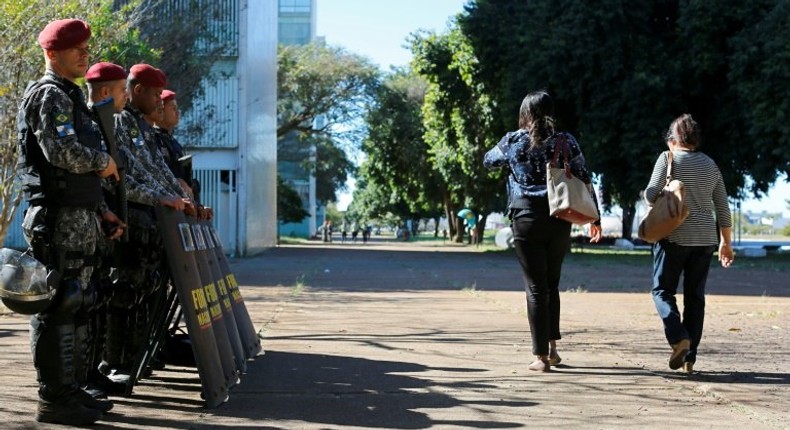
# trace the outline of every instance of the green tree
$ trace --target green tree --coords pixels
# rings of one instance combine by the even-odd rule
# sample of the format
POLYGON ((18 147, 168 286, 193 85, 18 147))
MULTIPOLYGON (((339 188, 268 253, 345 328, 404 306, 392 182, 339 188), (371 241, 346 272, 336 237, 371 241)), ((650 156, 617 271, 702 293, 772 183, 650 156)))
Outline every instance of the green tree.
MULTIPOLYGON (((487 172, 482 167, 482 161, 486 151, 495 144, 500 136, 496 135, 492 126, 495 121, 493 113, 494 104, 484 84, 479 78, 480 64, 468 40, 457 25, 453 25, 446 34, 418 33, 412 35, 410 41, 414 58, 412 65, 415 71, 427 81, 428 86, 422 112, 425 130, 424 139, 430 148, 430 161, 442 177, 448 189, 443 201, 448 222, 455 221, 455 241, 463 242, 463 221, 455 215, 460 208, 467 207, 479 214, 488 214, 493 208, 501 210, 504 203, 502 192, 504 188, 501 172, 487 172)), ((481 222, 485 224, 485 215, 481 222)))
MULTIPOLYGON (((736 127, 744 129, 747 133, 745 140, 729 139, 730 145, 739 149, 739 154, 735 155, 744 167, 737 173, 748 173, 755 181, 750 190, 755 195, 766 192, 777 176, 777 172, 784 173, 785 180, 790 180, 790 100, 790 81, 787 77, 790 66, 790 0, 762 0, 737 6, 741 8, 749 6, 747 10, 738 10, 748 19, 737 34, 728 40, 727 46, 729 55, 722 71, 735 93, 732 104, 744 115, 736 127)), ((726 136, 733 124, 721 124, 722 136, 726 136)))
MULTIPOLYGON (((672 30, 665 25, 671 18, 662 7, 661 2, 647 2, 639 7, 620 1, 612 0, 594 5, 566 0, 556 2, 540 1, 508 6, 501 0, 479 0, 470 6, 466 15, 460 18, 461 27, 468 36, 480 61, 480 79, 494 90, 500 117, 515 118, 521 100, 527 92, 543 88, 548 90, 556 99, 558 127, 570 131, 578 137, 591 169, 601 175, 603 202, 606 208, 616 201, 623 209, 623 234, 629 236, 639 192, 649 180, 650 170, 661 147, 661 134, 672 119, 674 83, 663 70, 671 65, 670 54, 665 42, 672 30), (499 19, 494 36, 487 32, 499 19)), ((499 123, 500 132, 509 128, 499 123)))
MULTIPOLYGON (((366 213, 368 218, 392 213, 403 220, 410 219, 414 220, 426 217, 438 218, 442 212, 442 197, 445 183, 429 161, 429 148, 423 139, 424 129, 420 114, 424 99, 426 84, 423 79, 407 70, 394 70, 379 87, 365 117, 368 133, 362 144, 362 150, 366 155, 361 172, 364 186, 374 186, 387 191, 386 204, 379 206, 373 202, 364 204, 368 207, 378 206, 380 213, 366 213)), ((369 194, 362 193, 359 198, 365 198, 369 194)))
POLYGON ((317 135, 330 136, 354 130, 355 120, 361 116, 365 105, 378 82, 378 69, 363 57, 346 52, 343 48, 330 46, 320 43, 311 43, 306 45, 282 46, 278 49, 278 105, 277 110, 278 120, 277 137, 281 138, 294 131, 304 135, 317 135))
POLYGON ((278 52, 278 160, 297 165, 304 177, 312 172, 316 178, 316 199, 325 204, 336 200, 336 192, 344 188, 347 177, 354 172, 354 165, 347 153, 353 151, 362 134, 359 118, 378 82, 379 70, 365 58, 346 52, 343 48, 328 46, 321 42, 300 46, 280 46, 278 52))
MULTIPOLYGON (((480 60, 479 77, 494 98, 499 118, 509 118, 526 92, 545 87, 555 96, 560 127, 578 135, 591 167, 601 178, 604 205, 619 204, 623 209, 623 233, 629 236, 635 202, 648 180, 652 166, 659 152, 665 149, 662 135, 673 118, 684 112, 691 112, 703 127, 704 150, 721 166, 730 195, 741 195, 745 175, 752 173, 756 191, 764 191, 780 171, 788 171, 787 121, 783 120, 788 101, 772 82, 787 87, 786 79, 771 79, 787 69, 788 51, 787 1, 727 2, 710 1, 682 2, 659 0, 606 0, 593 4, 569 0, 518 2, 499 0, 474 0, 458 22, 480 60)), ((500 132, 508 128, 500 122, 500 132)))
POLYGON ((277 178, 277 213, 278 221, 285 223, 296 223, 300 222, 310 214, 305 209, 302 201, 297 191, 289 185, 278 175, 277 178))

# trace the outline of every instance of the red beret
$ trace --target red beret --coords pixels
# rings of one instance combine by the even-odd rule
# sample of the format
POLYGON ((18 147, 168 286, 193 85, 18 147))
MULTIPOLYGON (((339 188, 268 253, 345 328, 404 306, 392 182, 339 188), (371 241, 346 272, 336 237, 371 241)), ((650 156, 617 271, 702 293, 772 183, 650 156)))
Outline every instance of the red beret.
POLYGON ((165 89, 161 94, 161 100, 164 102, 171 101, 169 100, 174 100, 176 96, 176 93, 170 90, 165 89))
POLYGON ((148 87, 166 87, 166 76, 162 71, 147 64, 136 64, 131 67, 130 72, 130 76, 134 77, 141 84, 148 87))
POLYGON ((127 77, 127 73, 121 66, 108 62, 100 62, 91 66, 88 70, 85 76, 86 81, 91 82, 97 82, 110 81, 125 80, 127 77))
POLYGON ((50 22, 40 33, 38 37, 38 43, 43 49, 52 50, 63 50, 71 48, 87 40, 91 35, 90 27, 86 22, 76 19, 64 19, 50 22))

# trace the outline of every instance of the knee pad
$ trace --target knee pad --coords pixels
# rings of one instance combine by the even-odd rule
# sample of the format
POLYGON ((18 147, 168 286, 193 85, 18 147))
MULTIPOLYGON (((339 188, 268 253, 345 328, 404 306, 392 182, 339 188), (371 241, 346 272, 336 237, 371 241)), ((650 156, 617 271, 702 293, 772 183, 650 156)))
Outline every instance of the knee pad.
POLYGON ((81 280, 74 278, 70 278, 60 282, 53 305, 48 309, 49 319, 55 324, 73 323, 77 312, 84 308, 84 294, 81 280))

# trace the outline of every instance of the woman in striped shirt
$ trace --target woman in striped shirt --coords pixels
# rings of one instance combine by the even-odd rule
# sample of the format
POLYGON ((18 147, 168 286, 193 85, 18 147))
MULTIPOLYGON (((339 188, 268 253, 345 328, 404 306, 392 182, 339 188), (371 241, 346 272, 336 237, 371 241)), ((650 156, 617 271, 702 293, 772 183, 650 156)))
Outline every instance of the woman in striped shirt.
MULTIPOLYGON (((685 189, 684 202, 690 210, 688 218, 666 238, 653 245, 653 280, 652 295, 659 315, 663 322, 665 335, 672 349, 669 364, 670 369, 683 368, 683 372, 692 373, 703 328, 705 301, 705 287, 712 255, 718 243, 718 258, 724 268, 730 267, 734 257, 731 243, 732 223, 726 190, 720 170, 712 159, 697 150, 700 143, 700 129, 696 121, 687 113, 672 121, 667 137, 667 144, 673 155, 673 178, 683 182, 685 189), (684 307, 682 321, 675 298, 681 274, 683 275, 683 297, 684 307)), ((660 194, 665 184, 667 171, 667 156, 662 153, 656 161, 650 181, 645 191, 645 197, 648 202, 654 202, 660 194)))

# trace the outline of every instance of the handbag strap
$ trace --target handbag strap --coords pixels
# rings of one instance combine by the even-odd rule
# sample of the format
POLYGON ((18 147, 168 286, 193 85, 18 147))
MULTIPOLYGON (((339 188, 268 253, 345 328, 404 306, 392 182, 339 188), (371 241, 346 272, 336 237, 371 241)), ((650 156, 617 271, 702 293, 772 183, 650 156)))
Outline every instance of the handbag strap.
POLYGON ((667 159, 667 167, 666 180, 665 187, 669 185, 669 184, 672 180, 673 160, 673 155, 671 150, 667 150, 669 151, 665 151, 665 152, 667 159))
POLYGON ((554 153, 553 158, 551 163, 552 167, 557 167, 558 163, 559 155, 562 153, 565 172, 568 178, 572 177, 572 173, 570 169, 569 155, 571 152, 570 146, 566 136, 564 134, 558 133, 555 142, 554 153))

